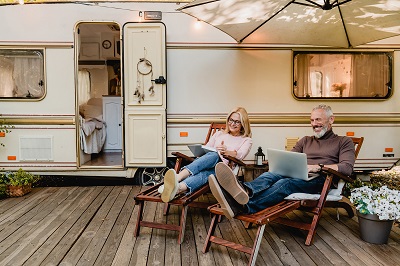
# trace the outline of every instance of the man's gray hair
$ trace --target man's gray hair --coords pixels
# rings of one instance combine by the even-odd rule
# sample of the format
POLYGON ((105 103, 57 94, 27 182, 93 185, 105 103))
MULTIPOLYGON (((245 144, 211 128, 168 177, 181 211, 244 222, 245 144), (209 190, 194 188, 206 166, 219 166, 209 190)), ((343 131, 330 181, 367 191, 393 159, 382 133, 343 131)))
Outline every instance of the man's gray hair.
POLYGON ((312 111, 320 109, 324 110, 327 117, 329 117, 333 116, 333 112, 330 106, 323 104, 319 104, 318 106, 314 107, 312 111))

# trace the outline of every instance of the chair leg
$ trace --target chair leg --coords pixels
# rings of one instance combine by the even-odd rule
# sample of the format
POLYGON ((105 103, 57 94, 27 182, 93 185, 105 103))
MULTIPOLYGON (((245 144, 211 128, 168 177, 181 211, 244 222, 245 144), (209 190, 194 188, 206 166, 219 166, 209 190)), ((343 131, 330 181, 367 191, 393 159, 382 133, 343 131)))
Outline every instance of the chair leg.
POLYGON ((134 235, 136 238, 139 234, 140 230, 140 224, 143 218, 143 211, 144 201, 140 201, 138 205, 138 210, 136 226, 135 228, 134 235))
POLYGON ((217 225, 221 215, 213 215, 206 239, 205 240, 205 244, 204 244, 202 252, 204 253, 208 252, 211 244, 210 238, 211 239, 212 235, 213 236, 217 225))
POLYGON ((254 266, 256 261, 259 250, 260 245, 262 240, 266 224, 262 224, 264 225, 259 226, 256 237, 254 243, 252 251, 249 262, 248 266, 254 266))
POLYGON ((352 218, 354 216, 354 212, 352 208, 348 203, 344 202, 337 202, 336 204, 337 208, 341 208, 345 209, 347 213, 349 218, 352 218))
POLYGON ((180 245, 183 241, 185 230, 186 223, 186 219, 188 207, 187 205, 182 207, 182 211, 180 221, 180 229, 178 239, 178 244, 180 245))
POLYGON ((164 211, 163 211, 165 216, 168 215, 169 210, 170 206, 170 204, 168 203, 164 203, 164 211))
POLYGON ((319 212, 319 214, 314 214, 313 217, 312 221, 310 225, 310 230, 309 228, 308 234, 306 239, 305 244, 306 245, 308 246, 312 244, 316 231, 322 212, 319 212))

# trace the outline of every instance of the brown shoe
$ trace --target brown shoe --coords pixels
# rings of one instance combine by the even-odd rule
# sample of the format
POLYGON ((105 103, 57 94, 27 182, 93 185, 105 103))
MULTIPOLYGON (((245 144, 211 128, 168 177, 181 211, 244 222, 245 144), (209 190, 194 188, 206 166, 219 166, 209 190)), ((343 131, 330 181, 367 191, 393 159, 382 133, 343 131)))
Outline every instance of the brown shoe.
POLYGON ((213 195, 217 200, 220 205, 223 212, 225 216, 229 219, 231 219, 238 214, 243 212, 244 211, 244 207, 238 203, 221 187, 220 186, 215 176, 211 174, 208 179, 209 183, 210 189, 213 195))
POLYGON ((245 204, 249 201, 249 197, 246 191, 237 180, 236 176, 234 174, 230 168, 230 167, 225 164, 226 163, 218 162, 215 168, 216 176, 216 177, 221 187, 225 189, 239 204, 245 204))

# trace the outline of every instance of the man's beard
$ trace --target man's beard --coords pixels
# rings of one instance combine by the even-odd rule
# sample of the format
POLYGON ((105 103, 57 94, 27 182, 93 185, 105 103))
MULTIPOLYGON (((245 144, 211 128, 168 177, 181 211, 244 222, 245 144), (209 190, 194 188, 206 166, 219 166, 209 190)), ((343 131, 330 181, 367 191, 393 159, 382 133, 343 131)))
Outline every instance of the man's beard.
POLYGON ((320 138, 328 131, 328 127, 327 126, 323 126, 320 132, 318 132, 318 133, 314 131, 314 135, 316 138, 320 138))

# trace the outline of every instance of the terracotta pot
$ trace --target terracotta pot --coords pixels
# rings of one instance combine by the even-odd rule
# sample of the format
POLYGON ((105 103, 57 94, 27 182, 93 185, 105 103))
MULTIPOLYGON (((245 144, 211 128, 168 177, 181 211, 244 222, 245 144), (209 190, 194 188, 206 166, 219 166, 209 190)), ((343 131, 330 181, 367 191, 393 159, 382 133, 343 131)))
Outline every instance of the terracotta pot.
POLYGON ((362 214, 357 211, 361 239, 367 242, 375 244, 386 244, 388 241, 391 229, 394 222, 393 220, 380 220, 377 214, 362 214))
POLYGON ((10 184, 7 188, 7 195, 11 197, 19 197, 24 195, 32 191, 32 185, 30 184, 26 185, 20 186, 12 186, 10 184))

